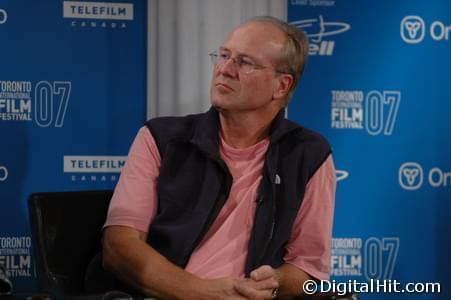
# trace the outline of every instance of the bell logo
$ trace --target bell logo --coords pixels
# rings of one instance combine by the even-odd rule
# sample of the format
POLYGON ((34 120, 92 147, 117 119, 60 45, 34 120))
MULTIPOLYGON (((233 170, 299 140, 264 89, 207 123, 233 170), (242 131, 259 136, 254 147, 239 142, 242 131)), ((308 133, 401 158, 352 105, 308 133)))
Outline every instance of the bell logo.
POLYGON ((423 180, 423 171, 422 166, 417 163, 411 162, 407 162, 402 164, 399 170, 398 179, 399 177, 399 182, 402 188, 406 190, 415 190, 421 187, 423 180))
POLYGON ((0 25, 1 25, 5 23, 6 23, 7 19, 8 18, 7 13, 4 9, 0 9, 0 25))
POLYGON ((400 32, 402 39, 407 43, 413 44, 420 43, 424 39, 425 35, 425 24, 422 18, 417 16, 407 16, 402 19, 401 23, 400 32))
POLYGON ((318 18, 307 19, 295 21, 290 23, 299 29, 305 32, 310 41, 309 46, 309 55, 329 56, 333 55, 335 45, 335 41, 329 38, 332 36, 337 35, 348 31, 351 27, 351 25, 343 22, 332 21, 324 20, 323 16, 319 14, 318 18))

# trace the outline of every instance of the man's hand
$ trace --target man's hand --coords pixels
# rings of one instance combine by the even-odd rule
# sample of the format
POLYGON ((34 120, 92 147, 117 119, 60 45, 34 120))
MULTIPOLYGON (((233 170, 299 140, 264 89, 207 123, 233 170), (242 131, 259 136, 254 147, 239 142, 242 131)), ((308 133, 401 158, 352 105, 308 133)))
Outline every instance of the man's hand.
POLYGON ((278 271, 267 265, 265 265, 258 268, 251 272, 249 279, 243 279, 239 281, 236 285, 236 290, 243 296, 248 299, 274 299, 274 290, 279 288, 279 276, 278 271))
POLYGON ((248 298, 238 292, 238 287, 243 279, 228 277, 213 279, 204 279, 203 283, 200 287, 199 291, 199 295, 195 295, 196 299, 209 299, 232 300, 247 300, 248 298))

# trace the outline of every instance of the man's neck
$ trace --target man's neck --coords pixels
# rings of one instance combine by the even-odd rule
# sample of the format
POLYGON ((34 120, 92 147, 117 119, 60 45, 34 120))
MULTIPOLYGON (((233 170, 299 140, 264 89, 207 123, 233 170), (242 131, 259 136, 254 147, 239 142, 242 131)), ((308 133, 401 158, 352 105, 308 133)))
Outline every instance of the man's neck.
POLYGON ((227 144, 235 148, 242 149, 249 147, 268 137, 271 124, 278 112, 276 111, 257 117, 246 112, 240 113, 220 112, 219 111, 220 129, 222 137, 227 144))

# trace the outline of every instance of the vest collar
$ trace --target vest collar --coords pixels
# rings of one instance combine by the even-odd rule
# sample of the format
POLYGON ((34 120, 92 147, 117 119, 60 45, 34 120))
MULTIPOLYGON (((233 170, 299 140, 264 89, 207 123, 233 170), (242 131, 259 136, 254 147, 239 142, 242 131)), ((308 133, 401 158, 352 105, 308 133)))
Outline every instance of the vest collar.
MULTIPOLYGON (((216 157, 219 157, 219 117, 218 112, 213 106, 206 113, 202 114, 194 129, 194 133, 191 142, 196 145, 204 151, 216 157)), ((270 138, 271 144, 276 143, 286 135, 294 131, 302 128, 302 127, 284 118, 284 110, 281 110, 276 116, 273 121, 270 128, 270 138)))
POLYGON ((271 144, 273 144, 277 142, 285 136, 293 131, 302 129, 302 127, 295 123, 285 118, 285 111, 283 108, 276 116, 272 122, 270 129, 270 136, 271 144))

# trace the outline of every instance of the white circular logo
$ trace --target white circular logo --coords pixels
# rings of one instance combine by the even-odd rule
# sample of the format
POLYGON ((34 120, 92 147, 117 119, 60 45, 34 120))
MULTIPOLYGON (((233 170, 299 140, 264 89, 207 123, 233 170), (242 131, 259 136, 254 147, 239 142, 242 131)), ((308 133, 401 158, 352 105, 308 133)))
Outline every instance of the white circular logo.
POLYGON ((423 180, 423 171, 422 166, 417 163, 411 162, 407 162, 402 164, 399 170, 398 177, 399 183, 403 189, 407 190, 415 190, 421 187, 423 180))
POLYGON ((0 25, 6 23, 7 19, 8 15, 7 17, 7 13, 4 9, 0 9, 0 25))
POLYGON ((403 40, 407 43, 413 44, 420 43, 424 39, 425 35, 425 24, 422 18, 418 16, 407 16, 402 19, 400 27, 400 33, 403 40))
POLYGON ((0 166, 0 182, 3 181, 5 181, 8 177, 8 169, 6 167, 2 166, 0 166))

